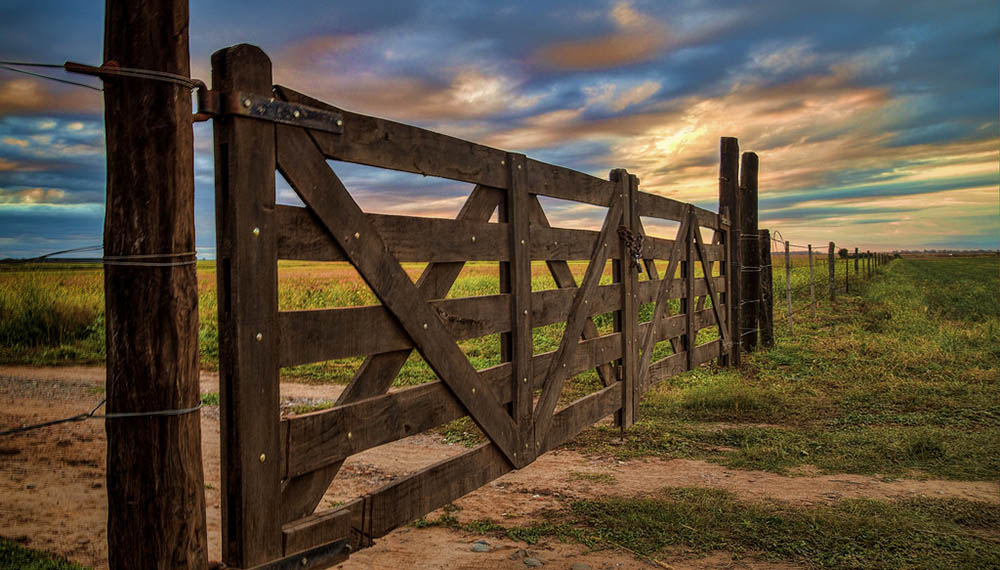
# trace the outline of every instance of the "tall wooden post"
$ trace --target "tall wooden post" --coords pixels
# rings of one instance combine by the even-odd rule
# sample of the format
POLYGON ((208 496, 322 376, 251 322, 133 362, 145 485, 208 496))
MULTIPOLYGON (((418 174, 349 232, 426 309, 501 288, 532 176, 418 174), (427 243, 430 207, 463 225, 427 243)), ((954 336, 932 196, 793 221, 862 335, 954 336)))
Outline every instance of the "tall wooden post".
POLYGON ((814 274, 814 261, 812 244, 808 244, 808 253, 810 288, 810 298, 811 314, 814 319, 816 315, 815 279, 814 274))
POLYGON ((740 227, 742 236, 740 240, 742 260, 743 265, 749 270, 743 274, 741 297, 744 303, 741 318, 741 336, 743 351, 750 352, 756 349, 758 340, 758 324, 760 308, 760 262, 758 232, 758 182, 759 160, 755 153, 747 152, 742 155, 740 175, 741 211, 740 227))
POLYGON ((760 342, 763 347, 769 348, 774 346, 773 318, 773 277, 771 255, 771 237, 768 229, 759 230, 759 245, 761 269, 761 305, 759 314, 760 332, 760 342))
MULTIPOLYGON (((104 233, 106 334, 108 414, 189 409, 199 404, 198 293, 195 261, 192 106, 190 90, 177 84, 141 78, 107 77, 104 90, 107 160, 107 197, 104 233), (148 256, 131 262, 129 256, 148 256)), ((201 450, 200 412, 106 419, 107 446, 108 552, 110 569, 204 569, 207 565, 204 483, 201 450)), ((104 59, 121 67, 138 68, 189 76, 188 11, 187 0, 107 1, 105 16, 104 59)))
MULTIPOLYGON (((282 556, 280 488, 279 371, 275 347, 278 340, 277 269, 277 221, 275 217, 275 123, 234 116, 214 120, 219 311, 221 440, 222 450, 222 561, 232 567, 248 568, 282 556)), ((212 57, 213 88, 229 92, 268 95, 272 85, 271 63, 268 57, 256 46, 240 45, 217 51, 212 57)))
POLYGON ((728 263, 724 269, 730 273, 730 283, 731 289, 727 294, 727 305, 729 309, 729 320, 733 345, 730 350, 729 358, 719 363, 739 366, 740 362, 741 317, 743 265, 741 247, 741 223, 742 217, 741 196, 738 190, 739 162, 739 150, 737 138, 722 137, 720 143, 719 212, 728 211, 731 222, 730 232, 727 238, 728 249, 727 253, 728 263))
POLYGON ((856 279, 859 278, 859 248, 857 246, 854 253, 854 265, 855 275, 856 279))
POLYGON ((831 302, 835 301, 835 259, 834 255, 835 247, 835 243, 831 241, 829 244, 828 258, 829 274, 828 284, 829 292, 829 298, 831 302))
POLYGON ((791 272, 790 255, 790 242, 786 240, 785 243, 785 261, 786 283, 787 318, 789 330, 789 335, 793 335, 793 309, 792 304, 791 281, 790 276, 791 272))

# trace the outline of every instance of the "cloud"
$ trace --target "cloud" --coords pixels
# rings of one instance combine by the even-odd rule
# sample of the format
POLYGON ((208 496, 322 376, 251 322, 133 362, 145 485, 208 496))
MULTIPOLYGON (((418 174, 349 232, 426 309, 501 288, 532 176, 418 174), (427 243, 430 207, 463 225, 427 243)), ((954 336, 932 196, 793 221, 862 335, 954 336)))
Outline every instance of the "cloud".
POLYGON ((607 15, 615 30, 599 37, 559 42, 543 46, 534 53, 531 59, 538 65, 566 70, 592 70, 639 63, 650 59, 661 51, 668 43, 669 33, 666 27, 650 17, 635 10, 631 3, 626 1, 618 1, 607 15))
POLYGON ((583 91, 586 96, 586 106, 602 106, 614 112, 620 112, 631 106, 644 102, 657 93, 661 87, 661 82, 649 80, 631 86, 623 85, 619 82, 603 82, 596 85, 583 87, 583 91))
POLYGON ((32 78, 14 78, 0 81, 0 116, 13 113, 42 113, 75 112, 100 113, 103 101, 100 93, 78 87, 57 85, 32 78))
POLYGON ((0 204, 49 204, 62 202, 67 196, 66 191, 59 189, 44 189, 39 187, 17 190, 13 190, 4 188, 0 188, 0 204))

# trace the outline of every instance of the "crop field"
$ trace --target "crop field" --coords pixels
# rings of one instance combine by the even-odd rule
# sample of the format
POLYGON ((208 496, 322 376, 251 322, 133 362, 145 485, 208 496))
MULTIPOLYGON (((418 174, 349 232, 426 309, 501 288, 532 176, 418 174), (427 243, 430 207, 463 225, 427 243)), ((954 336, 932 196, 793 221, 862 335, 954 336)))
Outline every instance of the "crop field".
MULTIPOLYGON (((748 355, 741 370, 707 366, 669 379, 643 397, 639 422, 623 433, 607 423, 589 428, 565 446, 562 452, 611 461, 623 469, 657 469, 660 461, 698 461, 753 478, 776 476, 788 481, 860 476, 884 485, 933 484, 937 492, 795 502, 781 495, 751 498, 700 481, 623 496, 614 489, 627 475, 601 471, 572 473, 565 486, 597 488, 590 496, 566 497, 526 521, 509 521, 499 514, 464 511, 462 502, 415 525, 530 545, 552 541, 621 551, 623 556, 667 562, 718 553, 809 568, 1000 568, 1000 495, 975 499, 949 489, 954 485, 996 485, 1000 468, 1000 273, 997 257, 907 258, 894 260, 871 279, 855 278, 851 259, 850 293, 844 293, 844 260, 837 258, 837 302, 828 303, 826 254, 815 261, 817 307, 809 311, 809 268, 805 254, 791 256, 795 335, 786 330, 783 252, 773 254, 776 347, 748 355)), ((5 364, 99 364, 103 359, 102 274, 95 267, 45 265, 6 267, 0 274, 0 358, 5 364)), ((348 266, 341 264, 281 263, 280 309, 335 307, 378 302, 348 266)), ((206 261, 199 266, 202 367, 217 367, 214 265, 206 261)), ((354 359, 285 369, 282 378, 310 384, 345 384, 360 361, 354 359)), ((470 263, 449 295, 456 297, 499 293, 497 266, 470 263)), ((496 363, 500 355, 497 335, 461 344, 478 369, 496 363)), ((481 436, 469 421, 448 424, 440 433, 455 445, 479 443, 481 436)), ((422 383, 434 376, 415 355, 397 380, 398 385, 422 383)), ((554 350, 561 330, 555 326, 535 330, 535 350, 554 350)), ((554 288, 544 265, 533 266, 533 289, 554 288)), ((10 542, 0 542, 0 556, 30 556, 10 542)), ((599 330, 611 330, 610 315, 597 317, 599 330)), ((592 372, 575 379, 580 385, 597 381, 592 372)), ((423 267, 414 264, 406 269, 415 279, 423 267)), ((586 266, 570 264, 579 280, 586 266)), ((416 541, 423 529, 407 535, 416 541)))

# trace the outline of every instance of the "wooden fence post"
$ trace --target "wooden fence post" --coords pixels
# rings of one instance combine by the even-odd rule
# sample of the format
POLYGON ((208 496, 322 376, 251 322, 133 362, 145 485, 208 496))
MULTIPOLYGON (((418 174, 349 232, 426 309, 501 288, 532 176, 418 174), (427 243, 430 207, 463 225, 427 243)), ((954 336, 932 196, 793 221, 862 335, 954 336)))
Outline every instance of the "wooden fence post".
POLYGON ((790 273, 791 275, 790 252, 790 242, 786 240, 785 243, 785 260, 786 282, 787 317, 789 329, 789 335, 793 335, 793 314, 792 305, 791 282, 790 273))
MULTIPOLYGON (((220 392, 222 467, 222 552, 224 564, 243 569, 282 557, 280 472, 279 377, 276 345, 278 341, 277 270, 277 222, 275 218, 275 124, 246 117, 221 117, 214 120, 220 368, 220 392)), ((268 96, 272 87, 271 61, 258 47, 243 44, 221 50, 212 55, 212 83, 215 90, 268 96)))
POLYGON ((769 348, 774 346, 773 317, 773 277, 770 245, 771 241, 769 230, 764 229, 759 231, 759 239, 761 271, 761 305, 759 314, 760 330, 760 341, 762 346, 769 348))
POLYGON ((828 282, 829 294, 829 298, 831 302, 835 301, 835 260, 834 255, 835 247, 835 243, 831 241, 829 244, 828 259, 829 277, 828 282))
POLYGON ((854 262, 855 276, 860 282, 859 275, 859 248, 857 246, 854 253, 854 262))
POLYGON ((758 341, 758 325, 760 309, 760 261, 758 231, 758 182, 759 160, 755 153, 746 152, 742 154, 740 174, 741 211, 740 227, 742 264, 749 270, 742 275, 741 298, 743 302, 741 320, 741 337, 733 337, 742 339, 742 349, 747 352, 755 351, 758 341))
POLYGON ((509 226, 510 261, 501 265, 502 284, 511 295, 511 332, 501 335, 506 355, 512 366, 512 415, 517 423, 524 446, 521 450, 522 455, 519 459, 523 465, 533 460, 536 455, 532 413, 533 393, 531 381, 533 377, 532 361, 533 353, 531 290, 531 265, 529 248, 526 244, 530 244, 529 225, 529 210, 530 198, 525 180, 525 155, 508 153, 506 162, 510 184, 502 203, 500 212, 509 226))
POLYGON ((738 190, 739 162, 739 150, 737 138, 722 137, 720 143, 719 207, 719 211, 728 211, 731 223, 728 239, 727 264, 726 270, 730 273, 730 290, 727 298, 732 344, 729 357, 723 364, 740 366, 741 332, 741 315, 743 267, 741 251, 741 223, 742 217, 741 196, 738 190))
POLYGON ((850 273, 849 260, 846 256, 845 259, 845 294, 850 292, 849 287, 849 277, 850 273))
POLYGON ((814 319, 816 315, 815 279, 814 278, 814 267, 813 263, 814 261, 812 244, 808 244, 809 277, 810 281, 810 298, 811 314, 814 319))
MULTIPOLYGON (((635 412, 640 394, 636 386, 637 370, 638 303, 635 296, 638 289, 638 278, 637 267, 633 263, 624 239, 621 239, 621 259, 616 261, 622 285, 622 307, 620 321, 622 356, 620 363, 620 378, 622 382, 622 402, 621 427, 629 427, 635 422, 635 412)), ((636 197, 638 178, 632 176, 624 169, 611 170, 610 177, 623 203, 622 224, 630 231, 635 231, 637 226, 635 221, 638 216, 636 205, 636 197)), ((686 267, 694 267, 689 257, 686 267)))
MULTIPOLYGON (((199 403, 198 296, 195 250, 192 110, 190 90, 178 84, 117 76, 105 79, 104 92, 107 157, 106 213, 104 230, 106 338, 106 409, 108 414, 194 409, 199 403)), ((200 414, 194 410, 180 415, 110 418, 104 423, 107 436, 108 558, 110 569, 204 569, 208 563, 200 414)), ((124 67, 148 69, 188 77, 190 73, 187 0, 137 0, 133 2, 108 1, 105 15, 104 60, 124 67)))

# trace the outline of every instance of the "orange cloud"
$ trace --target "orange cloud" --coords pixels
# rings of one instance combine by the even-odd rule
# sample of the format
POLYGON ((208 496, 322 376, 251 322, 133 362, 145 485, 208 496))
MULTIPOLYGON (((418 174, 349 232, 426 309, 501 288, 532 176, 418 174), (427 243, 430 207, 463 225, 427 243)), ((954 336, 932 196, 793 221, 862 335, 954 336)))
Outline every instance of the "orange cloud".
POLYGON ((103 98, 100 93, 77 87, 69 87, 57 86, 39 79, 27 78, 15 78, 0 82, 0 115, 18 112, 36 112, 40 111, 53 112, 71 111, 93 113, 101 112, 103 98))
POLYGON ((600 69, 637 63, 650 59, 665 47, 669 36, 666 27, 634 9, 630 2, 620 1, 613 7, 608 16, 616 28, 615 32, 600 37, 556 43, 542 47, 533 54, 532 60, 540 65, 569 70, 600 69))
POLYGON ((36 187, 22 190, 9 190, 0 188, 0 204, 35 204, 54 203, 61 202, 66 196, 66 192, 59 189, 45 189, 36 187))

